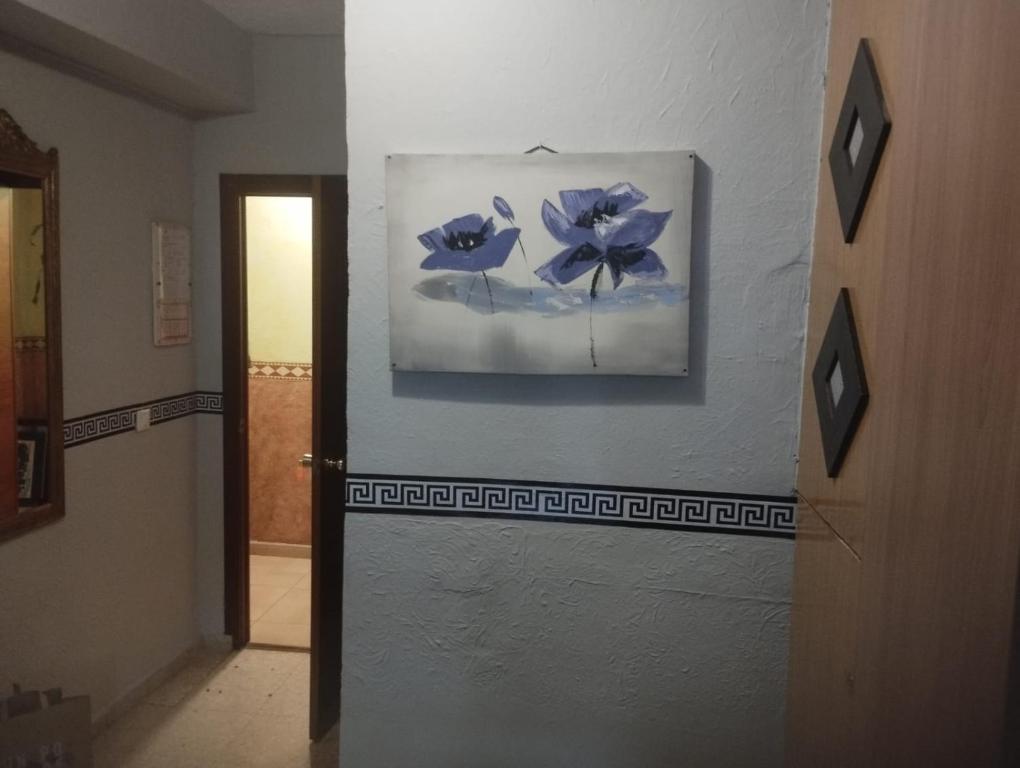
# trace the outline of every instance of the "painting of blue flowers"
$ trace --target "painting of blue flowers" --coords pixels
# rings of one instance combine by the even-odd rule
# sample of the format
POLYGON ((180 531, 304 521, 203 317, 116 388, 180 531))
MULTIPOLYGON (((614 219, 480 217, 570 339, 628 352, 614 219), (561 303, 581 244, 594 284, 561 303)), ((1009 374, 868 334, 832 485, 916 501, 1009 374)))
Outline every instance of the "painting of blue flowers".
POLYGON ((504 373, 685 376, 688 363, 689 285, 694 153, 689 151, 607 154, 503 155, 394 155, 387 157, 387 199, 391 365, 394 370, 504 373))

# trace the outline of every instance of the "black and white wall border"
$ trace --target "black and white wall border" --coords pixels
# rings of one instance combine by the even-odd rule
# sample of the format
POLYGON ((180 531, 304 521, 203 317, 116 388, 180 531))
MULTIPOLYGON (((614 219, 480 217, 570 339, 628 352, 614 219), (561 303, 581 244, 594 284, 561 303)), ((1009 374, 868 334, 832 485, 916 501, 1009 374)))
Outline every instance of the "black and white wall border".
MULTIPOLYGON (((348 512, 358 513, 494 519, 514 519, 607 525, 793 539, 796 528, 796 497, 538 481, 352 473, 347 476, 346 500, 348 512)), ((63 429, 66 449, 135 430, 136 411, 149 407, 153 425, 196 414, 223 414, 223 396, 221 392, 197 391, 111 409, 66 420, 63 429)))
POLYGON ((187 393, 115 408, 65 420, 63 428, 65 449, 134 430, 137 410, 149 408, 151 412, 151 424, 157 424, 199 413, 222 414, 222 392, 195 391, 187 393))
POLYGON ((677 530, 792 538, 795 532, 795 499, 791 497, 682 491, 678 490, 525 481, 362 474, 350 474, 347 480, 347 512, 464 517, 528 519, 547 521, 616 525, 677 530))

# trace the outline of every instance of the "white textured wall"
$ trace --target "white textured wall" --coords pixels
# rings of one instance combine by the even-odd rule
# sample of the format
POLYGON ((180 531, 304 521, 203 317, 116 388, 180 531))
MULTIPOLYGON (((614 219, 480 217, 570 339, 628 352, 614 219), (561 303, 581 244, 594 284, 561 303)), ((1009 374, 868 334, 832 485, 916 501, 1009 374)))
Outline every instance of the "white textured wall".
MULTIPOLYGON (((195 607, 194 421, 184 418, 139 434, 127 433, 66 451, 66 516, 62 521, 0 544, 0 688, 14 680, 27 687, 62 686, 68 694, 90 693, 95 715, 190 646, 198 637, 195 607)), ((0 102, 44 150, 56 145, 60 154, 60 179, 64 408, 65 418, 192 390, 195 365, 190 347, 155 348, 151 338, 151 220, 191 221, 191 125, 184 120, 0 52, 0 102)))
MULTIPOLYGON (((353 471, 515 478, 784 494, 793 488, 808 266, 818 161, 827 13, 824 0, 691 0, 519 2, 348 0, 346 16, 351 273, 349 387, 350 466, 353 471), (389 373, 383 159, 387 153, 507 153, 542 143, 567 152, 684 149, 697 150, 692 288, 691 376, 685 380, 524 377, 389 373)), ((342 759, 348 768, 390 765, 777 766, 780 762, 791 546, 782 541, 548 524, 421 520, 350 515, 347 530, 342 759)))
MULTIPOLYGON (((195 127, 194 162, 194 200, 195 310, 198 389, 221 390, 222 384, 220 281, 219 175, 223 173, 344 174, 347 163, 344 117, 343 40, 340 36, 291 37, 287 36, 258 36, 254 37, 255 105, 254 113, 198 122, 195 127)), ((201 626, 205 634, 223 633, 223 583, 222 420, 217 416, 199 416, 197 453, 198 471, 197 504, 199 523, 197 551, 201 626)))
POLYGON ((770 540, 533 522, 459 521, 352 514, 347 529, 341 764, 347 768, 486 766, 562 766, 763 767, 781 765, 788 616, 790 547, 770 540))

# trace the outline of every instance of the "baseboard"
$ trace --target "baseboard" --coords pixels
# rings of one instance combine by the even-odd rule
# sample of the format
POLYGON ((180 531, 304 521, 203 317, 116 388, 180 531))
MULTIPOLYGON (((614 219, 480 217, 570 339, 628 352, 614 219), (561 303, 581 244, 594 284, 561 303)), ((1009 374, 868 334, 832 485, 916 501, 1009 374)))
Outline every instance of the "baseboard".
POLYGON ((233 640, 230 635, 218 633, 212 634, 203 634, 200 646, 213 650, 228 653, 233 650, 233 640))
POLYGON ((203 647, 221 649, 225 652, 230 651, 230 637, 211 635, 200 638, 170 661, 152 673, 109 705, 100 713, 93 715, 92 731, 94 735, 106 728, 135 706, 141 702, 158 688, 188 665, 194 655, 203 647))
POLYGON ((255 541, 251 541, 249 545, 249 551, 251 555, 257 555, 311 559, 312 554, 310 545, 255 541))

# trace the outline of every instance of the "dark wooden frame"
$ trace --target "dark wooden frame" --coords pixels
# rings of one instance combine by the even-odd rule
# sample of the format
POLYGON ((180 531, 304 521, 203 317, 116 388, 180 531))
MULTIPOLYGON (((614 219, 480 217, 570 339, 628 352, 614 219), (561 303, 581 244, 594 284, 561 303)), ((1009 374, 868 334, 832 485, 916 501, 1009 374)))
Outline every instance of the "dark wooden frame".
POLYGON ((313 418, 312 513, 312 592, 310 690, 310 737, 316 740, 324 736, 339 717, 342 625, 342 574, 345 471, 333 471, 322 462, 323 457, 346 459, 347 192, 345 176, 247 175, 220 175, 221 208, 224 482, 225 625, 237 649, 250 641, 248 578, 249 533, 247 417, 248 407, 246 272, 243 234, 245 225, 243 199, 248 196, 308 196, 313 202, 313 418))
POLYGON ((849 244, 853 241, 871 189, 891 127, 891 122, 886 107, 880 82, 868 41, 861 38, 831 144, 828 158, 845 242, 849 244), (858 121, 864 134, 856 162, 852 160, 849 149, 855 125, 858 121))
POLYGON ((869 395, 849 293, 846 288, 842 288, 837 298, 830 321, 812 371, 812 381, 819 420, 828 477, 837 477, 868 403, 869 395), (830 382, 833 371, 838 363, 843 381, 843 391, 837 404, 834 400, 830 382))
POLYGON ((47 502, 21 510, 15 515, 9 515, 0 509, 0 541, 12 538, 39 527, 60 520, 65 514, 64 491, 64 442, 56 436, 63 435, 63 392, 62 388, 59 191, 59 160, 56 148, 43 152, 26 135, 9 113, 0 108, 0 182, 7 184, 25 181, 42 190, 44 218, 44 274, 46 303, 47 423, 49 435, 46 456, 49 486, 47 502))
POLYGON ((313 228, 318 235, 313 262, 313 414, 316 423, 313 427, 313 541, 319 542, 323 551, 336 553, 335 563, 325 557, 313 558, 312 587, 312 614, 311 635, 317 647, 311 658, 311 703, 310 736, 317 741, 339 720, 342 647, 343 574, 346 481, 347 431, 346 411, 348 279, 347 234, 347 176, 315 176, 316 193, 313 198, 313 228), (328 457, 344 459, 340 470, 330 470, 321 460, 328 457))
POLYGON ((221 264, 223 375, 225 606, 225 627, 236 649, 246 646, 250 639, 249 559, 248 534, 249 528, 247 418, 248 411, 247 356, 246 256, 243 250, 245 220, 244 197, 261 195, 284 196, 312 196, 314 190, 311 176, 220 175, 221 219, 221 264))

